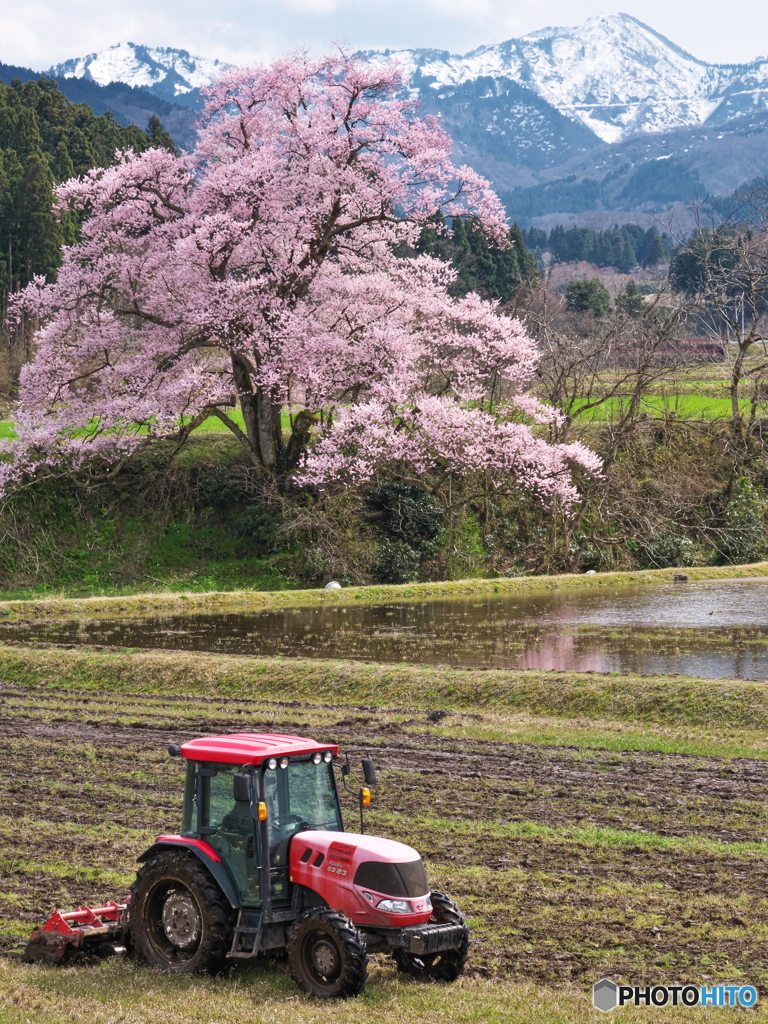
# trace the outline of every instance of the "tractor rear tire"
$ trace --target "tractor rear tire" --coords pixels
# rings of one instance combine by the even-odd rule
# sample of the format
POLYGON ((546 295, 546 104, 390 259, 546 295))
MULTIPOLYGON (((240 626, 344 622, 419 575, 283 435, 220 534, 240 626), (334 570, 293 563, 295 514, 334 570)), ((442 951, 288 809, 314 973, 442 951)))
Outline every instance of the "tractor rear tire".
POLYGON ((231 945, 233 925, 231 908, 213 877, 195 857, 181 852, 160 852, 152 857, 141 867, 131 888, 130 916, 129 920, 131 941, 134 952, 150 965, 172 973, 219 973, 225 965, 227 953, 231 945))
POLYGON ((448 896, 438 892, 431 892, 431 899, 433 910, 428 923, 441 924, 464 924, 464 933, 459 947, 431 954, 417 955, 398 948, 393 955, 399 971, 424 980, 443 982, 454 982, 463 971, 467 961, 470 944, 469 933, 465 917, 456 904, 448 896))
POLYGON ((292 978, 303 991, 320 998, 346 998, 359 995, 367 978, 367 957, 365 944, 358 930, 344 915, 330 909, 318 908, 303 913, 290 930, 288 942, 288 960, 292 978))

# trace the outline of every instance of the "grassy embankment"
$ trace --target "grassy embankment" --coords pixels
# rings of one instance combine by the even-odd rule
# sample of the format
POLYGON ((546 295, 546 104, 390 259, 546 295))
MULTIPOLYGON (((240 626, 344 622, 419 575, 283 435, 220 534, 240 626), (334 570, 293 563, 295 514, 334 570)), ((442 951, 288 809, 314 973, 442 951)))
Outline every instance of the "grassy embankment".
MULTIPOLYGON (((768 482, 759 460, 750 462, 749 479, 734 480, 728 428, 721 420, 704 423, 678 416, 640 418, 625 450, 574 520, 552 513, 523 492, 465 503, 460 500, 443 516, 424 494, 407 515, 391 511, 402 500, 391 482, 375 481, 370 487, 332 490, 321 495, 264 492, 237 441, 224 431, 194 434, 180 452, 168 443, 158 443, 131 461, 114 478, 90 488, 70 479, 42 481, 3 504, 0 555, 0 601, 55 596, 135 595, 147 592, 276 591, 315 587, 335 578, 346 586, 413 579, 446 581, 521 576, 549 571, 621 570, 692 563, 703 566, 765 558, 768 482), (427 540, 425 522, 443 528, 427 540)), ((608 444, 603 425, 597 423, 581 432, 599 452, 608 444)), ((685 401, 726 402, 722 395, 681 395, 685 401)))
POLYGON ((414 602, 472 595, 497 594, 560 588, 609 587, 644 584, 671 583, 677 573, 685 573, 690 581, 750 578, 768 576, 768 561, 753 564, 595 573, 484 579, 480 578, 407 584, 352 587, 329 591, 324 589, 267 591, 255 590, 174 593, 166 592, 149 592, 116 596, 78 597, 61 596, 0 601, 0 622, 49 621, 73 618, 114 617, 220 611, 270 610, 305 607, 326 604, 369 604, 414 602))
MULTIPOLYGON (((386 958, 374 957, 372 983, 361 1000, 333 1007, 299 997, 284 967, 255 964, 223 979, 165 978, 130 963, 66 970, 31 968, 6 960, 0 978, 0 1022, 170 1023, 300 1021, 505 1022, 579 1022, 592 1019, 588 988, 603 975, 645 983, 750 981, 768 993, 768 813, 764 798, 768 774, 768 700, 762 683, 566 673, 467 672, 330 662, 273 660, 156 652, 116 652, 0 647, 0 877, 0 940, 11 954, 34 923, 54 907, 122 895, 134 874, 134 857, 160 831, 177 826, 181 767, 163 753, 165 744, 200 733, 249 728, 296 732, 371 749, 381 770, 368 828, 412 844, 424 854, 433 886, 447 889, 469 913, 475 939, 471 973, 459 986, 444 988, 400 981, 386 958)), ((680 1010, 653 1011, 655 1023, 679 1018, 680 1010)), ((620 1020, 648 1020, 648 1010, 618 1014, 620 1020)), ((738 1019, 729 1011, 717 1010, 717 1020, 738 1019)))

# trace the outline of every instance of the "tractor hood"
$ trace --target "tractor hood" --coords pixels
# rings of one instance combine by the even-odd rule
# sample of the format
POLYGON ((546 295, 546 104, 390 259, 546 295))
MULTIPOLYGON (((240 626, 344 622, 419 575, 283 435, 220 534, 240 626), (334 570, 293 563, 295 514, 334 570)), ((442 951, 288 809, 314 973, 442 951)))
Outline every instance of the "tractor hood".
POLYGON ((420 855, 411 847, 395 841, 373 836, 342 832, 307 831, 296 834, 290 843, 290 878, 293 883, 302 885, 320 895, 329 906, 343 912, 359 925, 394 927, 420 924, 429 919, 431 911, 427 881, 420 855), (385 909, 378 909, 383 900, 385 909))
MULTIPOLYGON (((323 831, 307 831, 298 833, 293 837, 290 860, 293 870, 298 852, 300 863, 313 863, 319 853, 336 867, 340 869, 337 873, 344 877, 349 873, 354 874, 354 868, 364 861, 375 861, 391 864, 406 863, 419 860, 420 856, 416 850, 404 844, 379 837, 345 832, 323 831), (313 851, 316 856, 307 856, 307 850, 313 851)), ((330 864, 317 865, 322 866, 327 870, 330 864)))

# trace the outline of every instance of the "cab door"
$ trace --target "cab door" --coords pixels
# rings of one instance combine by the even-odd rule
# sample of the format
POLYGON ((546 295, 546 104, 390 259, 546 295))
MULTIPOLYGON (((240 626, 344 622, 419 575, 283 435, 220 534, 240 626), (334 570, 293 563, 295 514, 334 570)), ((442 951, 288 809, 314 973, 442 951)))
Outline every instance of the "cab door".
POLYGON ((260 902, 259 877, 255 852, 257 848, 254 826, 250 811, 250 802, 234 799, 234 776, 241 773, 242 769, 236 765, 214 764, 205 767, 214 774, 201 773, 202 792, 201 809, 201 831, 205 839, 220 856, 229 870, 244 905, 254 905, 260 902))

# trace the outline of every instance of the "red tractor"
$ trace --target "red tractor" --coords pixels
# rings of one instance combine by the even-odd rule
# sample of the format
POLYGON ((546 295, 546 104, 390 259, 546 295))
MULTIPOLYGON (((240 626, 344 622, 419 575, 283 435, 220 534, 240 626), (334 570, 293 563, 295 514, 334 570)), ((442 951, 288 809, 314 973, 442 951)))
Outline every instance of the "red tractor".
MULTIPOLYGON (((286 951, 292 976, 302 990, 320 997, 348 997, 360 992, 366 980, 368 952, 391 952, 400 971, 431 980, 454 981, 464 968, 470 943, 464 916, 447 896, 430 890, 418 851, 398 842, 344 831, 334 767, 340 768, 344 788, 348 790, 349 760, 338 763, 338 747, 295 736, 267 734, 235 734, 196 739, 168 750, 187 761, 181 832, 162 836, 138 858, 141 863, 128 903, 55 914, 31 936, 27 959, 59 962, 72 950, 85 948, 106 955, 129 945, 145 962, 170 972, 219 972, 230 958, 249 958, 286 951)), ((376 783, 374 763, 367 756, 361 761, 367 785, 376 783)), ((362 834, 362 807, 370 802, 370 790, 359 790, 362 834)))

